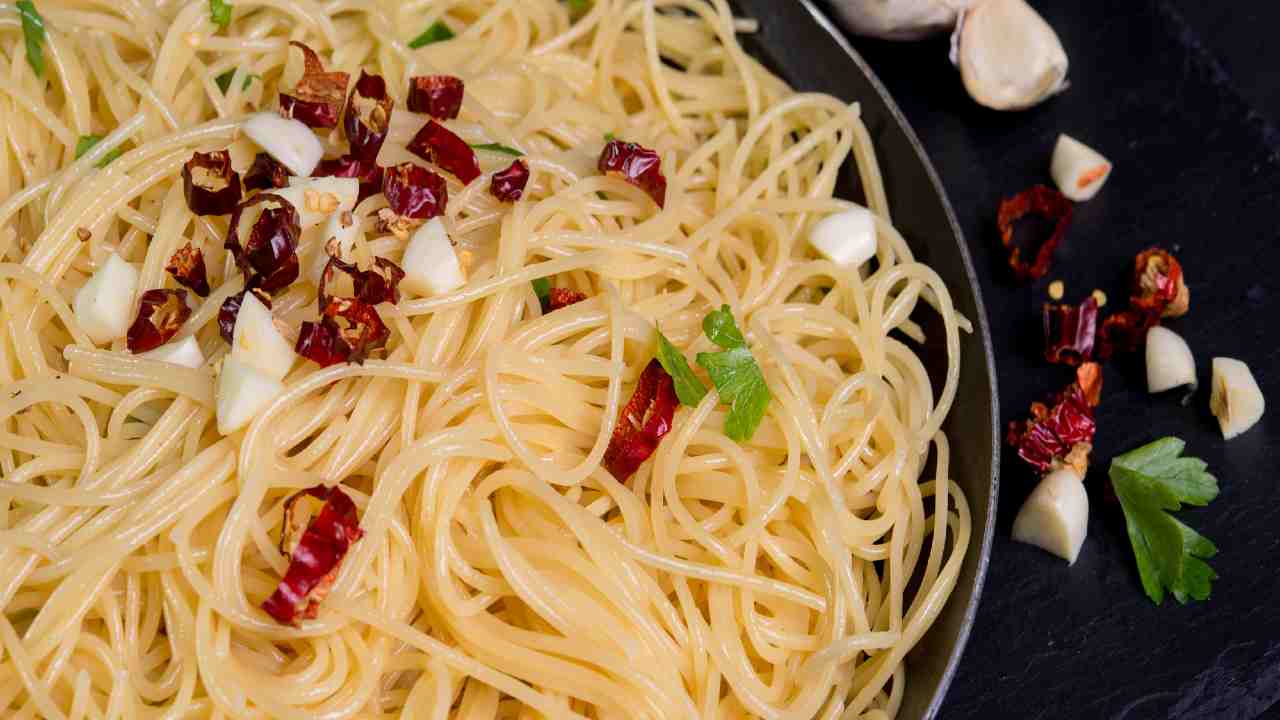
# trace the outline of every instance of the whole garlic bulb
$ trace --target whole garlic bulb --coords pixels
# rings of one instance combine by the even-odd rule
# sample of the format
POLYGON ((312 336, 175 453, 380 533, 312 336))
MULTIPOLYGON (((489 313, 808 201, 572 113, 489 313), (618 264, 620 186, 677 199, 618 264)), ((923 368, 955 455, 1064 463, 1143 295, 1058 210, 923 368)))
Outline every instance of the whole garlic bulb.
POLYGON ((1016 110, 1028 108, 1064 89, 1068 65, 1066 53, 1055 31, 1025 0, 981 0, 961 16, 953 37, 953 60, 959 67, 966 90, 980 104, 999 110, 1016 110))
POLYGON ((977 0, 836 0, 835 5, 851 30, 857 34, 891 40, 915 40, 954 28, 960 13, 972 5, 977 0))

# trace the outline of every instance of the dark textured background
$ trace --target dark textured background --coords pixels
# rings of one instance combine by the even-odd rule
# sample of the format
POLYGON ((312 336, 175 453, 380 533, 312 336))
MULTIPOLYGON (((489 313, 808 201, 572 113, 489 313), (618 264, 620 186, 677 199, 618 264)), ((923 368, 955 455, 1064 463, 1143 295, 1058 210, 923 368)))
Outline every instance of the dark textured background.
POLYGON ((1190 315, 1169 324, 1191 343, 1202 386, 1188 408, 1171 396, 1148 397, 1141 357, 1109 365, 1089 486, 1091 506, 1089 535, 1075 567, 1008 538, 1013 516, 1036 480, 1008 451, 1002 461, 1000 520, 977 622, 941 718, 1280 718, 1280 522, 1280 411, 1273 407, 1260 426, 1230 443, 1224 442, 1207 407, 1210 358, 1219 354, 1248 361, 1268 398, 1280 404, 1280 243, 1280 138, 1271 124, 1280 117, 1280 3, 1153 0, 1058 2, 1031 0, 1057 30, 1071 58, 1069 91, 1028 112, 1006 114, 985 110, 969 100, 948 61, 946 38, 907 45, 852 39, 911 121, 943 179, 974 256, 991 319, 1004 421, 1025 415, 1027 404, 1069 381, 1069 371, 1042 363, 1038 310, 1050 278, 1065 280, 1068 300, 1078 301, 1097 287, 1121 303, 1134 253, 1155 243, 1176 249, 1191 283, 1190 315), (1208 508, 1185 511, 1179 516, 1218 544, 1220 554, 1210 563, 1220 575, 1208 602, 1155 607, 1141 590, 1119 508, 1101 492, 1111 456, 1166 434, 1182 436, 1219 478, 1222 494, 1208 508), (1080 206, 1051 276, 1031 287, 1012 282, 993 222, 1000 198, 1048 179, 1047 167, 1055 137, 1066 131, 1105 153, 1117 168, 1097 199, 1080 206))

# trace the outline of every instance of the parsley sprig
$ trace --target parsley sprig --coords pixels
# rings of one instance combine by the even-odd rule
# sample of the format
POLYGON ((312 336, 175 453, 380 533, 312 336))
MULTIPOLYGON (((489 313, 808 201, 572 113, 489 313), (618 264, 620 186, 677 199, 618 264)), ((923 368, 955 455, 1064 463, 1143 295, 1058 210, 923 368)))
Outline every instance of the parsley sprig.
MULTIPOLYGON (((703 321, 704 334, 722 351, 698 353, 696 363, 706 371, 722 400, 731 406, 723 428, 726 435, 739 443, 751 439, 762 420, 771 396, 760 369, 733 317, 728 304, 706 315, 703 321)), ((658 330, 658 361, 673 379, 677 397, 683 405, 696 406, 706 394, 706 387, 690 366, 685 356, 658 330)))
POLYGON ((1185 604, 1189 599, 1202 600, 1209 598, 1212 582, 1218 576, 1204 560, 1214 557, 1218 549, 1212 542, 1172 516, 1183 505, 1203 506, 1213 500, 1219 493, 1217 480, 1205 470, 1207 466, 1201 459, 1180 456, 1186 444, 1178 438, 1166 437, 1113 459, 1109 472, 1112 483, 1125 515, 1127 528, 1143 586, 1149 597, 1159 606, 1168 590, 1181 603, 1185 604))

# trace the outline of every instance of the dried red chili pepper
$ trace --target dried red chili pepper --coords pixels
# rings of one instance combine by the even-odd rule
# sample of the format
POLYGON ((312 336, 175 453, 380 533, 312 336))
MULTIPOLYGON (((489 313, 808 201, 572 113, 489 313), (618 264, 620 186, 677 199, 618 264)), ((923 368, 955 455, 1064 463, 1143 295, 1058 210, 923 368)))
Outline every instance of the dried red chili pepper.
POLYGON ((359 179, 359 190, 357 200, 357 205, 369 197, 382 191, 384 169, 373 161, 365 162, 348 154, 339 158, 322 160, 313 172, 311 177, 334 177, 355 178, 359 179))
POLYGON ((178 283, 192 290, 197 295, 201 297, 207 297, 211 291, 208 283, 206 265, 201 250, 193 247, 189 241, 184 246, 175 252, 166 267, 166 271, 171 274, 178 283))
POLYGON ((1021 458, 1042 472, 1063 467, 1071 467, 1083 478, 1087 472, 1088 457, 1096 430, 1093 410, 1100 396, 1102 380, 1099 365, 1090 362, 1082 364, 1077 370, 1077 379, 1055 398, 1052 406, 1037 402, 1031 405, 1031 420, 1010 423, 1007 439, 1008 444, 1016 448, 1021 458))
POLYGON ((1073 305, 1045 303, 1043 307, 1043 325, 1045 341, 1045 357, 1048 362, 1077 366, 1091 358, 1094 348, 1097 323, 1098 308, 1096 299, 1090 296, 1078 306, 1073 305))
POLYGON ((587 296, 583 293, 565 288, 551 288, 547 296, 545 305, 544 312, 552 312, 585 300, 587 296))
POLYGON ((1107 360, 1119 354, 1134 352, 1144 341, 1148 330, 1159 323, 1158 313, 1140 311, 1131 308, 1116 312, 1105 318, 1097 331, 1097 354, 1100 359, 1107 360))
POLYGON ((161 346, 175 335, 191 314, 191 310, 186 303, 186 291, 179 289, 155 289, 144 292, 141 298, 137 317, 127 332, 127 347, 133 353, 142 353, 161 346))
POLYGON ((387 93, 385 80, 380 76, 369 74, 362 70, 349 98, 344 115, 344 130, 350 146, 350 155, 370 165, 376 165, 376 158, 385 140, 394 103, 387 93))
POLYGON ((464 95, 464 82, 457 77, 445 75, 415 76, 410 79, 407 103, 408 109, 413 112, 425 113, 434 118, 445 120, 453 119, 458 116, 464 95))
POLYGON ((281 115, 287 118, 294 118, 313 128, 331 129, 337 126, 340 111, 346 96, 349 74, 344 72, 327 72, 317 54, 309 47, 297 40, 289 44, 300 49, 304 56, 304 73, 296 86, 293 96, 281 93, 279 97, 281 115))
POLYGON ((421 221, 441 215, 444 211, 448 200, 447 186, 443 177, 413 163, 402 163, 386 169, 383 180, 383 192, 387 199, 391 211, 398 217, 421 221))
POLYGON ((506 169, 495 173, 492 177, 490 188, 490 193, 501 202, 515 202, 521 198, 530 177, 529 167, 523 160, 517 159, 506 169))
POLYGON ((246 292, 252 292, 264 305, 267 309, 271 309, 272 305, 270 296, 260 289, 256 288, 250 290, 244 290, 228 297, 220 307, 218 315, 219 334, 230 345, 233 341, 235 324, 246 292))
POLYGON ((660 208, 664 207, 667 182, 661 170, 661 161, 657 152, 634 143, 612 140, 605 145, 598 161, 598 170, 602 173, 617 173, 628 182, 646 192, 660 208))
POLYGON ((253 163, 246 172, 243 181, 245 188, 251 190, 265 190, 285 187, 288 183, 289 172, 284 165, 265 152, 260 152, 255 155, 253 163))
POLYGON ((386 258, 375 256, 369 270, 362 270, 354 263, 347 263, 330 251, 330 258, 321 275, 318 290, 318 301, 322 310, 330 301, 329 287, 339 273, 347 275, 350 279, 352 287, 352 298, 372 306, 382 302, 397 303, 399 299, 398 285, 406 274, 396 263, 386 258))
POLYGON ((350 298, 334 298, 329 300, 318 322, 303 321, 295 350, 298 354, 324 367, 342 362, 362 363, 372 351, 383 348, 391 333, 372 305, 350 298))
POLYGON ((241 185, 239 175, 232 169, 229 151, 218 150, 208 153, 196 152, 183 166, 182 175, 186 202, 189 209, 197 215, 205 216, 231 213, 241 198, 241 185))
POLYGON ((281 624, 296 624, 299 617, 310 619, 317 616, 319 605, 331 589, 341 564, 353 544, 363 537, 357 510, 349 496, 338 487, 317 486, 291 496, 285 503, 281 548, 290 559, 285 575, 272 594, 260 606, 281 624), (302 524, 300 502, 305 497, 312 497, 324 502, 318 512, 306 521, 305 528, 299 533, 302 524))
POLYGON ((477 157, 473 149, 461 138, 434 120, 430 120, 422 127, 406 147, 409 151, 436 165, 459 178, 464 184, 468 184, 481 174, 477 157))
POLYGON ((1054 252, 1064 237, 1069 226, 1073 210, 1072 203, 1059 192, 1043 185, 1037 185, 1013 197, 1004 199, 999 206, 997 222, 1004 247, 1009 251, 1009 264, 1018 279, 1024 281, 1040 279, 1048 272, 1054 252), (1014 223, 1031 213, 1039 215, 1054 223, 1054 227, 1050 235, 1036 250, 1033 261, 1029 263, 1022 258, 1022 251, 1014 244, 1014 223))
POLYGON ((656 449, 661 440, 670 430, 678 403, 673 381, 655 357, 646 367, 629 402, 622 410, 603 460, 604 467, 617 479, 625 482, 656 449))
POLYGON ((1141 313, 1150 313, 1160 317, 1180 317, 1189 310, 1189 289, 1185 283, 1182 269, 1178 261, 1167 251, 1153 247, 1142 252, 1136 257, 1130 306, 1141 313))
POLYGON ((225 244, 246 276, 246 287, 256 287, 271 292, 287 287, 298 277, 299 267, 296 249, 300 231, 300 219, 297 211, 289 201, 276 194, 261 192, 237 206, 232 216, 225 244), (244 211, 260 204, 267 205, 253 222, 248 239, 242 247, 239 238, 239 228, 244 211))

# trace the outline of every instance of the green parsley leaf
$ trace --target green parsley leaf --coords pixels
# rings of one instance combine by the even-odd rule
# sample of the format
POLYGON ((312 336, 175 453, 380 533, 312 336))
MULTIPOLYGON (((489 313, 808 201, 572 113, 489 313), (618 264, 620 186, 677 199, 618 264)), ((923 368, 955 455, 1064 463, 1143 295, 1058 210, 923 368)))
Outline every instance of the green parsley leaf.
POLYGON ((224 0, 209 0, 209 6, 211 21, 225 31, 230 24, 232 17, 232 4, 224 0))
POLYGON ((532 279, 531 283, 535 293, 541 303, 545 305, 549 300, 552 285, 548 277, 532 279))
POLYGON ((1196 458, 1180 456, 1186 443, 1176 437, 1166 437, 1113 459, 1109 472, 1112 483, 1125 515, 1127 529, 1144 589, 1155 604, 1162 604, 1166 589, 1181 603, 1185 604, 1189 599, 1202 600, 1209 598, 1212 582, 1218 575, 1203 561, 1214 556, 1218 550, 1213 543, 1169 514, 1181 509, 1182 504, 1204 506, 1219 493, 1217 480, 1206 471, 1207 464, 1196 458))
POLYGON ((606 143, 614 141, 616 139, 616 135, 612 132, 606 132, 604 135, 604 139, 606 143))
POLYGON ((571 14, 576 16, 583 14, 589 10, 591 6, 591 0, 565 0, 569 8, 571 14))
POLYGON ((46 35, 43 19, 31 0, 18 0, 16 5, 20 18, 25 42, 26 56, 29 64, 37 77, 42 77, 44 68, 44 59, 42 47, 46 35))
POLYGON ((517 149, 498 143, 486 143, 484 144, 470 144, 470 147, 476 150, 485 151, 509 155, 515 157, 523 157, 524 153, 517 149))
MULTIPOLYGON (((79 136, 75 150, 75 160, 80 158, 102 140, 102 136, 92 135, 79 136)), ((102 168, 123 154, 123 149, 118 146, 111 150, 99 160, 95 167, 102 168)))
POLYGON ((673 379, 675 391, 680 402, 687 406, 697 406, 708 391, 702 381, 695 375, 687 361, 686 357, 662 334, 660 330, 656 330, 658 348, 656 356, 663 368, 673 379))
MULTIPOLYGON (((224 95, 228 92, 232 80, 237 68, 232 68, 215 77, 216 84, 224 95)), ((247 91, 255 78, 261 79, 260 75, 253 73, 245 76, 241 88, 242 92, 247 91)))
POLYGON ((771 396, 759 366, 746 345, 745 339, 735 322, 728 305, 723 305, 721 309, 708 314, 703 321, 704 332, 710 340, 725 350, 714 353, 699 353, 695 361, 707 371, 722 400, 730 404, 730 410, 725 423, 725 435, 738 442, 750 439, 762 420, 771 396))
POLYGON ((407 44, 411 49, 417 49, 433 43, 454 39, 455 35, 451 29, 441 21, 436 21, 422 33, 407 44))

